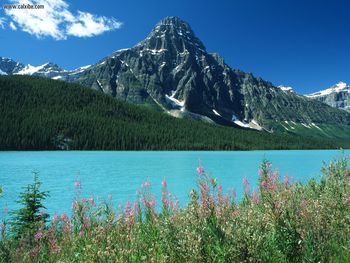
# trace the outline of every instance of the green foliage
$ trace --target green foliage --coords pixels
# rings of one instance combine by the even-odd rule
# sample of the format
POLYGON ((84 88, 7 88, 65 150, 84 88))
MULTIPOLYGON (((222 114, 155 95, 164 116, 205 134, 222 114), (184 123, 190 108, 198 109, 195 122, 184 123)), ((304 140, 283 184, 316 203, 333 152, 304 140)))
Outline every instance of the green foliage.
POLYGON ((41 182, 39 181, 37 173, 34 173, 34 180, 33 184, 29 184, 20 195, 19 203, 24 206, 16 211, 12 212, 13 216, 12 221, 11 219, 12 233, 16 239, 23 239, 27 241, 31 244, 33 241, 34 236, 42 225, 47 221, 48 215, 42 211, 45 209, 43 202, 48 195, 48 192, 42 191, 40 190, 41 182))
POLYGON ((350 174, 347 158, 343 158, 323 167, 323 175, 321 180, 312 180, 305 185, 290 182, 287 178, 280 182, 278 171, 274 170, 268 161, 262 162, 260 173, 259 190, 255 193, 247 189, 246 198, 240 202, 235 202, 235 196, 230 193, 224 194, 221 186, 202 169, 198 169, 198 189, 191 191, 191 202, 181 210, 169 195, 165 181, 162 182, 162 209, 159 213, 155 207, 154 197, 150 191, 150 182, 144 183, 138 197, 140 201, 133 204, 128 202, 125 206, 115 210, 109 200, 96 207, 93 199, 80 198, 79 190, 74 202, 72 218, 64 214, 53 219, 42 232, 42 236, 36 239, 33 247, 24 247, 16 241, 16 236, 10 235, 0 242, 0 254, 2 262, 166 262, 291 262, 349 262, 350 240, 350 174))
POLYGON ((156 112, 143 106, 132 105, 115 99, 110 96, 73 84, 43 78, 26 76, 0 76, 0 150, 50 150, 63 149, 88 150, 92 149, 115 150, 219 150, 284 149, 308 149, 346 147, 344 143, 286 135, 272 134, 264 132, 234 128, 188 120, 174 118, 164 113, 156 112))

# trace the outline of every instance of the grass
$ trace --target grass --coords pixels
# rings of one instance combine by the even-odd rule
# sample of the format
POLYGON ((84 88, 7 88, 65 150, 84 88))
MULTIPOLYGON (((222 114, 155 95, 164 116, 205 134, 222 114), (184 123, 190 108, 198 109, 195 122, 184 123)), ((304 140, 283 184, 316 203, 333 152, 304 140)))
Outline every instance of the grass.
POLYGON ((25 238, 15 240, 7 223, 1 225, 2 237, 0 244, 0 255, 3 262, 350 262, 350 172, 348 167, 347 158, 343 157, 322 167, 323 175, 320 180, 310 180, 307 184, 291 183, 289 177, 279 178, 279 172, 274 170, 269 162, 264 161, 259 170, 260 179, 257 191, 252 191, 247 179, 242 180, 245 193, 243 199, 237 203, 235 192, 223 193, 222 188, 215 179, 210 177, 200 165, 197 169, 198 177, 198 185, 190 194, 191 200, 185 208, 179 208, 178 201, 168 193, 166 180, 162 180, 162 196, 157 209, 157 201, 150 190, 150 182, 145 181, 138 193, 138 202, 126 204, 115 210, 110 200, 96 206, 94 199, 85 199, 80 196, 81 182, 75 182, 76 197, 72 205, 72 218, 65 215, 55 215, 49 224, 42 222, 34 236, 34 244, 29 244, 25 238))

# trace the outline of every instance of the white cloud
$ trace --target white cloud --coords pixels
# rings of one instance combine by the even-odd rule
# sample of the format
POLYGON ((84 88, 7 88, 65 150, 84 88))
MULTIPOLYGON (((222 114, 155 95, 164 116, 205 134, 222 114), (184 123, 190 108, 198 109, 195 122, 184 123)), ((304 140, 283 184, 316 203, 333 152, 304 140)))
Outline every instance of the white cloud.
POLYGON ((13 22, 11 21, 9 24, 10 28, 15 31, 16 29, 17 31, 17 28, 13 22))
POLYGON ((5 18, 0 17, 0 28, 4 29, 5 18))
POLYGON ((76 15, 69 11, 69 5, 63 0, 9 0, 15 4, 45 5, 43 9, 5 9, 5 13, 11 18, 10 27, 13 29, 12 25, 17 28, 17 27, 26 32, 39 38, 46 37, 51 37, 57 40, 65 39, 69 36, 84 37, 92 37, 121 27, 122 23, 117 21, 115 18, 110 18, 103 16, 94 15, 87 12, 78 11, 76 15))
POLYGON ((73 23, 67 27, 67 34, 79 37, 89 37, 100 34, 106 31, 112 30, 115 28, 120 28, 121 24, 120 22, 113 18, 109 18, 102 16, 98 17, 93 15, 89 13, 78 11, 77 22, 73 23))

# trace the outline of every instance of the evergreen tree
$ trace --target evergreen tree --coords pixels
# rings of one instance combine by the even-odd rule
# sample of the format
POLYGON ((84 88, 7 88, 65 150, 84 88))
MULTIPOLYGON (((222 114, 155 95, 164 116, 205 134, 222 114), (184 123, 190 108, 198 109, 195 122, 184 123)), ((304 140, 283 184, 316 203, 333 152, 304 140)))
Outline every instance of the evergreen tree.
POLYGON ((12 234, 17 238, 22 238, 26 240, 31 244, 32 244, 35 234, 38 230, 46 221, 48 217, 48 214, 44 213, 42 209, 46 209, 43 202, 48 195, 48 192, 40 190, 41 183, 38 178, 38 174, 34 172, 34 182, 26 187, 24 187, 24 191, 20 194, 20 198, 17 202, 23 205, 23 207, 16 211, 12 212, 13 216, 12 220, 10 223, 12 226, 12 234))

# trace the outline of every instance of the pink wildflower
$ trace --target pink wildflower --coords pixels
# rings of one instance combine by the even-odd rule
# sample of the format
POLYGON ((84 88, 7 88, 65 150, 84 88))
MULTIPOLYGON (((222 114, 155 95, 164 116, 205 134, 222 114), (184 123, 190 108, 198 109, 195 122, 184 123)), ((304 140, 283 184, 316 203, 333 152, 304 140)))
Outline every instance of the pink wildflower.
POLYGON ((75 199, 72 203, 72 210, 74 210, 74 212, 77 208, 77 202, 75 199))
POLYGON ((271 181, 274 183, 276 183, 278 179, 279 175, 279 171, 277 170, 275 170, 272 175, 273 176, 269 176, 271 177, 271 181))
POLYGON ((153 199, 149 201, 148 204, 151 209, 154 209, 155 205, 155 200, 153 199))
POLYGON ((62 221, 64 222, 68 222, 69 219, 66 213, 63 213, 61 216, 62 221))
POLYGON ((88 199, 88 203, 92 206, 94 206, 92 207, 96 206, 96 204, 94 198, 93 199, 92 197, 88 199))
POLYGON ((261 175, 264 173, 263 169, 260 168, 258 171, 258 174, 261 175))
POLYGON ((247 187, 249 186, 249 182, 247 177, 244 177, 243 182, 244 186, 247 187))
POLYGON ((274 208, 277 209, 279 209, 281 207, 281 203, 277 201, 274 203, 274 208))
POLYGON ((232 195, 233 201, 236 197, 237 194, 236 191, 235 187, 232 191, 232 195))
POLYGON ((253 191, 251 196, 253 201, 253 202, 257 204, 259 202, 259 198, 256 191, 253 191))
POLYGON ((175 195, 175 200, 173 208, 173 212, 176 212, 178 210, 179 206, 179 200, 175 195))
POLYGON ((162 187, 165 188, 167 187, 167 183, 165 179, 163 179, 162 182, 162 187))
POLYGON ((222 185, 219 185, 217 189, 218 193, 220 193, 221 194, 223 190, 222 187, 222 185))
POLYGON ((204 169, 200 164, 196 169, 197 173, 200 175, 204 173, 204 169))
POLYGON ((139 214, 140 210, 139 204, 136 202, 134 202, 133 207, 133 213, 136 214, 134 215, 139 214))
POLYGON ((248 194, 249 194, 249 183, 247 178, 246 176, 243 180, 244 188, 245 193, 248 194))
POLYGON ((81 182, 78 180, 77 179, 74 183, 74 185, 76 189, 80 189, 81 187, 81 182))
POLYGON ((6 224, 2 223, 0 225, 0 230, 3 231, 4 231, 6 226, 4 225, 6 224))
POLYGON ((112 198, 112 194, 109 194, 108 197, 108 198, 111 202, 112 198))
POLYGON ((345 198, 344 201, 345 204, 350 206, 350 196, 349 196, 345 198))
POLYGON ((264 180, 261 182, 261 186, 265 188, 265 190, 268 186, 268 184, 266 180, 264 180))
POLYGON ((57 214, 54 214, 53 218, 52 219, 52 224, 55 224, 58 220, 59 218, 57 214))
POLYGON ((84 216, 83 219, 83 225, 84 229, 89 229, 91 225, 90 223, 90 219, 86 216, 84 216))
POLYGON ((36 233, 34 237, 36 241, 40 241, 43 237, 43 233, 41 229, 39 229, 37 233, 36 233))
POLYGON ((150 181, 146 181, 142 184, 142 188, 149 188, 151 185, 150 181))
POLYGON ((287 186, 288 188, 290 179, 287 173, 284 178, 284 181, 286 188, 287 186))
POLYGON ((168 208, 169 204, 169 201, 167 197, 168 197, 166 192, 164 190, 162 193, 162 203, 164 208, 168 208))

